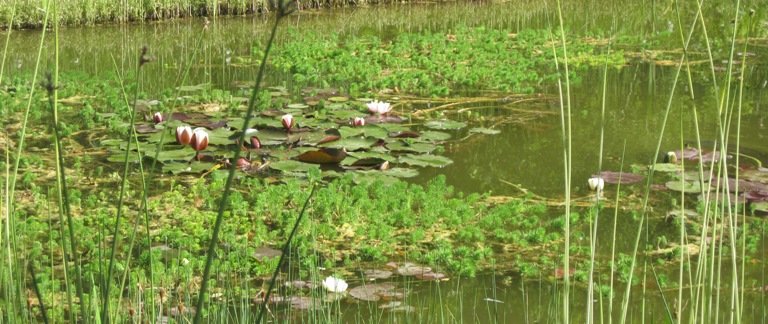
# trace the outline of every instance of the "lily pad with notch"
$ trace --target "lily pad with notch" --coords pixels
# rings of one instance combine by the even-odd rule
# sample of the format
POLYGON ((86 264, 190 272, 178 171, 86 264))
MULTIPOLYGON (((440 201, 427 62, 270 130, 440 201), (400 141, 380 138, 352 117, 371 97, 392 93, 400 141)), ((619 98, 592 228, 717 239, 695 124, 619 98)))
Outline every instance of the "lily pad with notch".
POLYGON ((433 155, 420 155, 408 154, 399 158, 399 162, 407 164, 414 166, 431 167, 437 167, 439 168, 444 167, 453 163, 451 159, 443 156, 433 155))

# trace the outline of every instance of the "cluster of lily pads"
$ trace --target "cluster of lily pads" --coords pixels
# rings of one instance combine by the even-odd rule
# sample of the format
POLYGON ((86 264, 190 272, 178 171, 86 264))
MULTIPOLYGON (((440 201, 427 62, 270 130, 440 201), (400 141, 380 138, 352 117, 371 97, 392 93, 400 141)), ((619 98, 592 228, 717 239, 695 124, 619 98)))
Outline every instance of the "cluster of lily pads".
MULTIPOLYGON (((242 130, 243 118, 221 118, 210 112, 193 112, 155 113, 147 123, 136 125, 142 147, 133 150, 133 159, 150 158, 161 164, 163 171, 174 174, 187 173, 202 173, 233 165, 245 173, 279 174, 293 176, 303 176, 312 169, 322 169, 324 177, 335 177, 343 172, 354 171, 357 181, 388 180, 417 176, 418 172, 414 167, 443 167, 452 163, 451 159, 440 155, 442 144, 453 136, 442 130, 463 128, 466 123, 449 120, 433 120, 420 125, 405 125, 403 118, 394 112, 392 103, 364 98, 353 100, 334 91, 314 91, 306 96, 303 103, 281 103, 279 109, 263 110, 251 118, 251 127, 242 130), (237 162, 229 160, 235 147, 243 151, 237 162), (165 133, 169 129, 176 129, 175 138, 165 133), (244 143, 236 143, 243 131, 244 143)), ((102 143, 114 150, 110 160, 119 161, 123 155, 125 146, 117 140, 107 140, 102 143)), ((276 98, 288 96, 284 87, 273 87, 271 97, 276 98)))
MULTIPOLYGON (((722 158, 731 159, 730 155, 723 157, 719 151, 702 151, 698 149, 689 147, 681 150, 670 151, 665 154, 662 162, 653 165, 654 171, 666 176, 663 184, 652 184, 651 189, 658 191, 668 190, 697 195, 699 201, 711 200, 723 203, 727 201, 739 205, 745 204, 753 211, 759 213, 768 213, 768 168, 763 167, 761 162, 755 158, 749 159, 756 164, 743 164, 739 166, 738 179, 734 178, 735 172, 731 171, 726 181, 723 177, 713 173, 713 163, 719 162, 722 158), (699 164, 703 166, 703 180, 699 173, 699 164)), ((645 180, 643 176, 635 173, 604 171, 588 179, 588 187, 600 196, 606 183, 613 184, 633 184, 645 180)))
POLYGON ((275 305, 286 305, 292 308, 305 310, 321 308, 326 303, 341 300, 348 297, 359 301, 372 302, 383 302, 378 307, 385 310, 410 312, 416 309, 403 301, 409 292, 406 288, 398 288, 399 284, 388 280, 394 275, 426 281, 445 281, 449 278, 443 273, 433 272, 431 268, 408 262, 401 263, 388 262, 383 269, 367 269, 362 272, 362 281, 357 285, 349 290, 350 284, 342 278, 335 276, 328 276, 319 284, 311 281, 297 280, 285 282, 285 294, 270 296, 269 301, 263 292, 258 292, 253 301, 258 304, 265 303, 275 305), (306 294, 320 288, 324 289, 328 294, 326 298, 319 298, 313 294, 306 294))

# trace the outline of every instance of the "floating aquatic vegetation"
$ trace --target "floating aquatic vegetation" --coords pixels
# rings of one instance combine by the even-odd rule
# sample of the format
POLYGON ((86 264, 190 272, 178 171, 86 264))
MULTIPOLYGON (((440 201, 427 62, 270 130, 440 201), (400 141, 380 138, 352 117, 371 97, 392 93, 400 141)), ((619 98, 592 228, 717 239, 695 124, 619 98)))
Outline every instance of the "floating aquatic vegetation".
POLYGON ((395 285, 391 283, 381 283, 379 284, 367 284, 353 288, 349 291, 349 295, 357 299, 361 300, 374 302, 382 300, 382 295, 391 295, 396 290, 395 285))
POLYGON ((623 172, 607 171, 603 171, 596 175, 592 175, 592 177, 603 179, 605 183, 614 184, 632 184, 640 182, 644 179, 644 176, 638 174, 623 172))

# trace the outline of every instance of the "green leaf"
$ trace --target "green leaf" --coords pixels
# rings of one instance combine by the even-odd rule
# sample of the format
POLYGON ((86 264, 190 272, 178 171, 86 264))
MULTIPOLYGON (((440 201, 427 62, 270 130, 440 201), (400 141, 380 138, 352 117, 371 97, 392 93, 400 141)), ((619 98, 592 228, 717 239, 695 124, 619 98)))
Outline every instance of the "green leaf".
POLYGON ((413 166, 432 167, 443 167, 453 163, 453 161, 447 157, 434 155, 417 155, 410 154, 400 157, 399 162, 408 164, 413 166))
POLYGON ((435 121, 430 121, 424 124, 426 127, 434 129, 445 130, 451 130, 460 129, 465 127, 468 125, 464 122, 460 122, 451 120, 433 120, 435 121))
POLYGON ((499 130, 487 128, 483 128, 479 127, 477 128, 473 128, 469 130, 470 133, 474 133, 490 135, 495 135, 501 133, 501 131, 499 130))

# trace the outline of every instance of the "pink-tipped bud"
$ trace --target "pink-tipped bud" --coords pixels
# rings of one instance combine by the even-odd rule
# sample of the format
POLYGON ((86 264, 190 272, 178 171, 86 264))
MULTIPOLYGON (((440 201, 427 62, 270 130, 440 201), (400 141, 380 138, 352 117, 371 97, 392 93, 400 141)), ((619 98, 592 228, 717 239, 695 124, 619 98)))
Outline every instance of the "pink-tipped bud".
POLYGON ((251 163, 246 158, 240 157, 237 161, 236 165, 238 169, 245 170, 250 168, 251 167, 251 163))
POLYGON ((163 115, 159 112, 155 112, 153 115, 153 122, 156 124, 158 124, 164 121, 164 119, 163 115))
POLYGON ((261 147, 261 143, 258 137, 256 136, 252 136, 250 139, 251 147, 255 149, 260 149, 261 147))
POLYGON ((208 134, 205 130, 201 128, 196 128, 192 136, 190 144, 195 151, 201 151, 207 148, 209 142, 208 138, 208 134))
POLYGON ((186 145, 190 143, 192 139, 193 133, 193 132, 190 126, 178 126, 176 130, 176 139, 178 144, 182 145, 186 145))
POLYGON ((286 130, 290 130, 294 125, 294 121, 295 122, 292 115, 290 114, 285 114, 287 115, 283 115, 281 119, 281 122, 283 126, 286 130))
POLYGON ((353 121, 353 126, 356 127, 360 127, 365 125, 365 118, 359 117, 355 117, 353 121))

